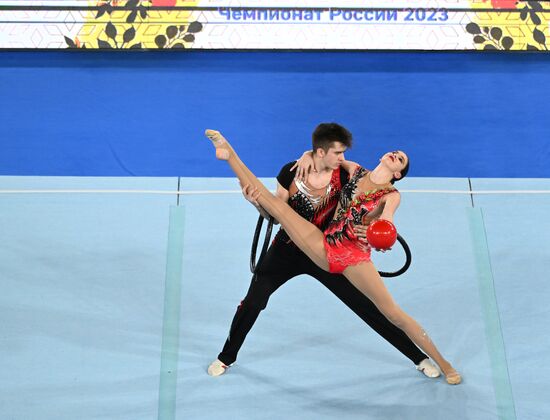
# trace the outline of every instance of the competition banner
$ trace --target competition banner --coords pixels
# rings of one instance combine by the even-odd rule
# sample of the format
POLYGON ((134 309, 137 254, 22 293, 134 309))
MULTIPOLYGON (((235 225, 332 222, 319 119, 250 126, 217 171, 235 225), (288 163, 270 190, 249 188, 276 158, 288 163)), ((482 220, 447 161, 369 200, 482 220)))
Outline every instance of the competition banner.
POLYGON ((550 12, 550 1, 482 0, 365 0, 293 0, 92 0, 0 0, 0 49, 199 49, 332 50, 439 50, 548 51, 550 12))

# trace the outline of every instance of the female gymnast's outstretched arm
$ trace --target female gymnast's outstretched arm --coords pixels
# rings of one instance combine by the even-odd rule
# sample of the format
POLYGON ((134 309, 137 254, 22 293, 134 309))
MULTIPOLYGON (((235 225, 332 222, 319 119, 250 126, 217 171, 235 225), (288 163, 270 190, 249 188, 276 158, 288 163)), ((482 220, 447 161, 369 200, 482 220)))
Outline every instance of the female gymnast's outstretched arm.
MULTIPOLYGON (((242 185, 249 185, 258 191, 257 200, 263 208, 278 220, 295 244, 313 261, 322 269, 329 271, 329 265, 324 244, 324 235, 318 228, 301 217, 284 202, 273 195, 242 162, 227 140, 219 132, 212 130, 207 130, 206 135, 213 143, 216 149, 216 157, 221 160, 226 160, 242 185)), ((363 261, 355 265, 347 266, 343 272, 344 276, 358 289, 369 298, 390 321, 405 332, 409 338, 438 364, 449 384, 457 384, 461 382, 461 376, 439 352, 427 334, 418 323, 398 306, 385 286, 372 262, 363 261)), ((368 173, 368 179, 363 181, 375 185, 384 185, 395 179, 401 178, 401 173, 408 165, 408 159, 403 152, 393 152, 373 171, 368 173)), ((387 207, 382 214, 390 218, 398 203, 398 193, 391 193, 392 198, 387 207)), ((357 183, 358 188, 363 179, 357 183)))

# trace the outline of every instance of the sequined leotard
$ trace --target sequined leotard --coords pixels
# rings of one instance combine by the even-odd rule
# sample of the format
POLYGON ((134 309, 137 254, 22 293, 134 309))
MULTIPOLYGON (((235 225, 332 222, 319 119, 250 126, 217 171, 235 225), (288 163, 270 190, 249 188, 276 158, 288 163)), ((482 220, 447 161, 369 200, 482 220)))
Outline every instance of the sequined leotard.
MULTIPOLYGON (((296 162, 290 162, 282 168, 277 178, 278 183, 289 192, 289 197, 288 204, 301 216, 315 225, 322 231, 326 229, 332 220, 339 202, 339 198, 343 187, 349 179, 349 175, 344 169, 340 167, 334 170, 330 180, 321 196, 317 199, 308 195, 307 190, 304 192, 304 186, 300 187, 300 183, 294 179, 296 171, 289 170, 296 162)), ((281 227, 274 241, 282 241, 286 243, 293 244, 285 230, 281 227)))
POLYGON ((359 241, 353 230, 354 224, 363 224, 363 218, 378 206, 381 198, 386 194, 397 191, 394 187, 390 187, 363 192, 354 197, 358 181, 369 171, 359 166, 352 175, 349 181, 342 189, 337 212, 327 229, 324 230, 324 242, 330 273, 341 273, 349 266, 356 265, 361 262, 370 262, 371 248, 367 243, 359 241))

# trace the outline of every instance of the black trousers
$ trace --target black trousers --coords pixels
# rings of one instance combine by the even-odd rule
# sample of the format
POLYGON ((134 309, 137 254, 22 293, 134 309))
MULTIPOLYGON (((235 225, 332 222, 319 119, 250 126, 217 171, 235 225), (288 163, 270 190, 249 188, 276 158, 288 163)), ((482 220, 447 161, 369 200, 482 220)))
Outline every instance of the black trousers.
POLYGON ((312 276, 319 281, 381 336, 413 362, 417 364, 428 357, 408 338, 404 332, 389 322, 373 303, 358 290, 342 275, 328 273, 317 266, 302 252, 293 244, 287 244, 281 241, 275 240, 258 267, 252 280, 246 296, 238 307, 232 322, 229 335, 221 352, 218 357, 225 365, 230 365, 237 359, 237 355, 248 333, 253 326, 261 311, 266 308, 270 296, 282 285, 290 279, 298 275, 305 274, 312 276))

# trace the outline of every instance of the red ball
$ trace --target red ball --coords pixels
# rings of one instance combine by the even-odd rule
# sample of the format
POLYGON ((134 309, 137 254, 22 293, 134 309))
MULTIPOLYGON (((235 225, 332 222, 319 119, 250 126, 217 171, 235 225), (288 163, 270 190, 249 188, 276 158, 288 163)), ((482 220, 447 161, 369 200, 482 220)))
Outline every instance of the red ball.
POLYGON ((395 226, 391 222, 384 220, 379 219, 371 223, 368 227, 366 233, 367 240, 372 247, 376 249, 386 250, 391 248, 396 241, 397 237, 397 232, 395 226))

